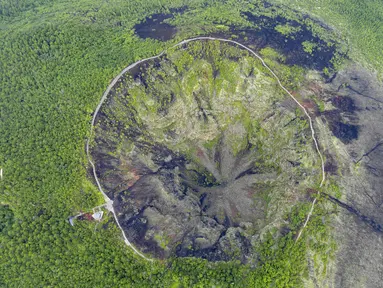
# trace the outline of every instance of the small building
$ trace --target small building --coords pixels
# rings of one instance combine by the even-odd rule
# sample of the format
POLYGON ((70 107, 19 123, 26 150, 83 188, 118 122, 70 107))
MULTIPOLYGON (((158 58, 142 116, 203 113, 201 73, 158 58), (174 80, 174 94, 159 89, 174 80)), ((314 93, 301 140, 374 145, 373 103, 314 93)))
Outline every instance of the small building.
POLYGON ((102 211, 97 211, 99 212, 94 212, 96 213, 92 214, 93 219, 97 221, 101 221, 102 217, 103 217, 103 213, 105 212, 102 211))

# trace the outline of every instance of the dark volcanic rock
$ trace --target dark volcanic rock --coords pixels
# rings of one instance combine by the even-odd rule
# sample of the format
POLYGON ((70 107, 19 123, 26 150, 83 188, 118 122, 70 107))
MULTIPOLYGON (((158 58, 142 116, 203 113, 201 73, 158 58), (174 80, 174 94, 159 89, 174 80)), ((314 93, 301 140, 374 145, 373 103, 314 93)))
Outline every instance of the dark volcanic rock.
POLYGON ((333 133, 335 137, 339 138, 343 143, 347 144, 351 142, 353 140, 358 138, 358 126, 355 125, 342 123, 342 122, 335 121, 331 123, 330 124, 330 128, 333 133))
POLYGON ((175 35, 177 31, 176 27, 171 25, 164 22, 165 20, 173 17, 173 14, 154 14, 146 18, 144 22, 137 24, 134 28, 138 36, 144 39, 149 38, 165 41, 172 39, 175 35))
POLYGON ((354 102, 354 101, 351 97, 345 96, 337 96, 333 98, 332 99, 332 104, 343 112, 348 112, 352 113, 354 112, 356 108, 354 102))

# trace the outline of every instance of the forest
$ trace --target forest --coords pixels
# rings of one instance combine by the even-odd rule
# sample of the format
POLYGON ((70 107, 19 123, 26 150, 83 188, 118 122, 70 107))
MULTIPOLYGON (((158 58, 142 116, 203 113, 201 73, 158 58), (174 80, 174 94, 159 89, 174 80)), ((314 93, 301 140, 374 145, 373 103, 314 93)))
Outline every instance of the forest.
MULTIPOLYGON (((64 0, 0 0, 0 140, 0 167, 2 174, 0 181, 0 287, 302 287, 309 272, 306 264, 303 260, 308 250, 318 252, 320 270, 332 256, 336 245, 330 236, 324 220, 334 208, 321 199, 301 240, 295 244, 294 237, 309 210, 308 205, 303 205, 286 216, 296 226, 283 237, 276 239, 268 234, 257 249, 259 260, 255 268, 234 261, 216 262, 192 258, 178 258, 150 263, 136 256, 125 245, 111 215, 107 215, 101 223, 78 221, 73 227, 68 224, 68 217, 103 203, 103 199, 90 177, 85 145, 89 136, 92 114, 109 82, 124 68, 137 60, 154 55, 186 37, 226 31, 235 26, 239 29, 256 29, 257 25, 244 16, 244 12, 259 13, 272 19, 280 17, 306 25, 313 34, 338 50, 328 67, 331 73, 337 69, 345 56, 360 60, 367 67, 382 74, 383 63, 382 7, 377 0, 359 1, 319 1, 323 10, 318 10, 311 0, 300 1, 270 1, 278 5, 274 12, 262 1, 153 0, 109 0, 64 0), (177 27, 177 34, 168 41, 138 37, 134 27, 152 15, 174 13, 174 18, 164 21, 177 27), (330 33, 316 22, 299 17, 295 9, 298 2, 303 11, 322 18, 337 29, 330 33)), ((285 66, 280 66, 287 80, 295 74, 285 66)), ((307 43, 302 48, 310 55, 316 48, 307 43)), ((281 32, 289 34, 286 28, 278 28, 281 32)), ((328 182, 329 190, 337 188, 328 182)))

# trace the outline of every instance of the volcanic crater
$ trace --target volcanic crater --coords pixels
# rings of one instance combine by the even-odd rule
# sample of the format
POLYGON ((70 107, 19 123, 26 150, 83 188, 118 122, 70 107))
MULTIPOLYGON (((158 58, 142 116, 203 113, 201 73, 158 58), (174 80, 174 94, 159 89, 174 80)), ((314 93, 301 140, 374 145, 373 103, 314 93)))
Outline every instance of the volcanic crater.
POLYGON ((91 150, 99 180, 104 190, 113 200, 118 219, 129 240, 143 252, 159 258, 195 256, 214 261, 237 259, 247 263, 254 253, 254 248, 266 232, 271 230, 286 233, 287 226, 285 216, 295 205, 307 200, 306 189, 318 181, 320 165, 312 140, 308 123, 302 112, 283 92, 272 75, 249 52, 234 45, 217 41, 196 41, 170 50, 157 59, 147 61, 127 73, 119 80, 102 106, 96 120, 94 141, 91 150))

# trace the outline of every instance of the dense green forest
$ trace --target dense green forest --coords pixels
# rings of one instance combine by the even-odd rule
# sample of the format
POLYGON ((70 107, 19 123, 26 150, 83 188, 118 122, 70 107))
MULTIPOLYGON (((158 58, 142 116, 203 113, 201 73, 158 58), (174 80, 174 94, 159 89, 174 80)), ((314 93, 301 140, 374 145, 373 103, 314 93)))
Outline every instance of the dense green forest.
MULTIPOLYGON (((259 265, 256 269, 233 262, 211 263, 201 259, 175 259, 171 261, 149 263, 133 255, 120 238, 120 233, 109 214, 101 224, 80 221, 72 228, 66 220, 69 216, 101 204, 103 200, 88 176, 85 143, 88 136, 92 114, 110 80, 129 64, 142 58, 156 54, 184 37, 227 29, 232 25, 244 27, 252 25, 240 12, 257 9, 259 1, 151 0, 102 0, 59 1, 37 0, 0 0, 0 164, 3 174, 0 185, 0 287, 211 287, 299 287, 308 272, 303 259, 308 248, 319 252, 325 263, 335 247, 328 247, 328 232, 321 219, 326 216, 326 205, 319 205, 303 237, 295 246, 292 232, 277 240, 269 236, 259 247, 259 265), (155 13, 169 13, 171 9, 179 9, 188 6, 184 19, 180 13, 173 21, 181 26, 176 37, 166 43, 152 39, 141 39, 134 33, 134 25, 155 13)), ((312 3, 317 1, 299 1, 303 9, 322 17, 351 40, 352 56, 356 60, 363 54, 362 61, 381 72, 383 43, 381 24, 382 17, 380 1, 320 1, 323 10, 318 11, 312 3)), ((304 206, 301 210, 291 212, 297 226, 303 222, 309 207, 304 206)), ((318 33, 325 33, 319 28, 311 23, 318 33)), ((289 1, 294 8, 298 1, 289 1)))

